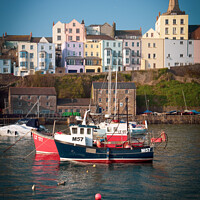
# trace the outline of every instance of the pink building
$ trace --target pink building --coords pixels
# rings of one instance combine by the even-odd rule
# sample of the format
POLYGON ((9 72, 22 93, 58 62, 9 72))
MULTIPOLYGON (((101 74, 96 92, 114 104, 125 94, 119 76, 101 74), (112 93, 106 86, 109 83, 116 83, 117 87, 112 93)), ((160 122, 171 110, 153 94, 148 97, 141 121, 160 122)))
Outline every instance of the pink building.
POLYGON ((200 46, 200 40, 194 40, 194 63, 200 63, 200 52, 199 54, 200 46))
POLYGON ((83 20, 81 23, 81 24, 77 21, 74 19, 70 22, 71 23, 65 24, 66 37, 65 41, 68 42, 74 41, 79 42, 85 42, 86 36, 85 25, 83 20))

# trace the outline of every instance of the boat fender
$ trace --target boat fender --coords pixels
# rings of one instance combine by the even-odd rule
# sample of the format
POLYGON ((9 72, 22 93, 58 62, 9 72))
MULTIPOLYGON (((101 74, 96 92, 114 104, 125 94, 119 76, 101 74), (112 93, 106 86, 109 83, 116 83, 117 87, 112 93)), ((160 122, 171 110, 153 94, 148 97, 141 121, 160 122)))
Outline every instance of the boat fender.
POLYGON ((166 142, 166 134, 163 130, 163 132, 161 132, 161 137, 163 142, 166 142))
POLYGON ((34 192, 36 188, 35 183, 32 187, 32 189, 34 192))
POLYGON ((98 148, 100 148, 101 147, 101 143, 98 139, 97 142, 98 143, 96 143, 98 148))
POLYGON ((101 200, 101 194, 97 193, 95 196, 95 200, 101 200))

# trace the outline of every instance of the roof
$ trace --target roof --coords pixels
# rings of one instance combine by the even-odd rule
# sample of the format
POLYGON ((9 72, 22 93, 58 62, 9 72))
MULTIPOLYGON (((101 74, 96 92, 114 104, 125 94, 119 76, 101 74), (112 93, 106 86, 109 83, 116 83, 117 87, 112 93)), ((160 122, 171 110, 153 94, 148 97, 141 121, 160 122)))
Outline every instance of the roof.
POLYGON ((10 94, 13 95, 52 95, 57 96, 56 91, 54 87, 10 87, 9 90, 10 90, 10 94))
POLYGON ((12 59, 8 56, 10 55, 0 55, 0 59, 4 59, 8 60, 6 59, 10 60, 12 59))
MULTIPOLYGON (((39 43, 42 37, 32 37, 31 40, 31 42, 38 43, 39 43)), ((46 40, 50 43, 52 43, 52 37, 45 37, 46 40)))
MULTIPOLYGON (((131 82, 118 82, 117 85, 117 89, 136 89, 135 83, 131 82)), ((93 82, 93 88, 96 89, 108 89, 108 83, 106 82, 107 83, 103 82, 93 82)), ((115 88, 115 84, 117 83, 113 82, 111 84, 111 88, 115 88)))
POLYGON ((8 35, 4 36, 4 39, 7 41, 30 41, 31 40, 31 36, 29 35, 8 35))
POLYGON ((90 102, 90 98, 80 98, 72 99, 67 98, 63 99, 58 99, 57 101, 57 105, 60 106, 89 106, 90 102))
POLYGON ((119 37, 126 36, 142 36, 142 31, 140 30, 116 30, 115 32, 115 36, 119 37))
POLYGON ((189 25, 189 31, 188 29, 189 33, 193 32, 199 28, 200 26, 200 25, 189 25))
POLYGON ((88 40, 113 40, 113 38, 107 35, 87 35, 86 38, 88 40))

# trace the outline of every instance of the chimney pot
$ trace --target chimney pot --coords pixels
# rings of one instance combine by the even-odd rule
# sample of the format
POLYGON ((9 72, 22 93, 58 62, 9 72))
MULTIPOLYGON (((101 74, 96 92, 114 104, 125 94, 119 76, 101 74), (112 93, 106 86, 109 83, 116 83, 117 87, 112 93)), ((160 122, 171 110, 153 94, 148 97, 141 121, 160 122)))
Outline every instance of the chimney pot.
POLYGON ((5 36, 7 36, 7 32, 5 32, 5 36))

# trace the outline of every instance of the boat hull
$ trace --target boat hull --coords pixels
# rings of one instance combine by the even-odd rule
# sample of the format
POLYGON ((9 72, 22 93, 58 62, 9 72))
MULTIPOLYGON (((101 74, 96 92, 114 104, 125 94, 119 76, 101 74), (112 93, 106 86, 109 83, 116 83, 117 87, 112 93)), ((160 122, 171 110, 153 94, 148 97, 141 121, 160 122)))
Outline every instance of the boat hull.
POLYGON ((55 143, 53 136, 50 136, 42 134, 36 131, 34 131, 32 132, 35 146, 36 152, 38 154, 54 154, 58 155, 58 151, 56 146, 55 143))
POLYGON ((62 161, 75 161, 79 162, 98 163, 108 163, 106 164, 113 163, 135 163, 152 162, 153 158, 153 148, 147 147, 124 148, 106 148, 90 147, 86 146, 76 145, 61 141, 57 140, 55 140, 56 145, 59 153, 60 159, 62 161))

